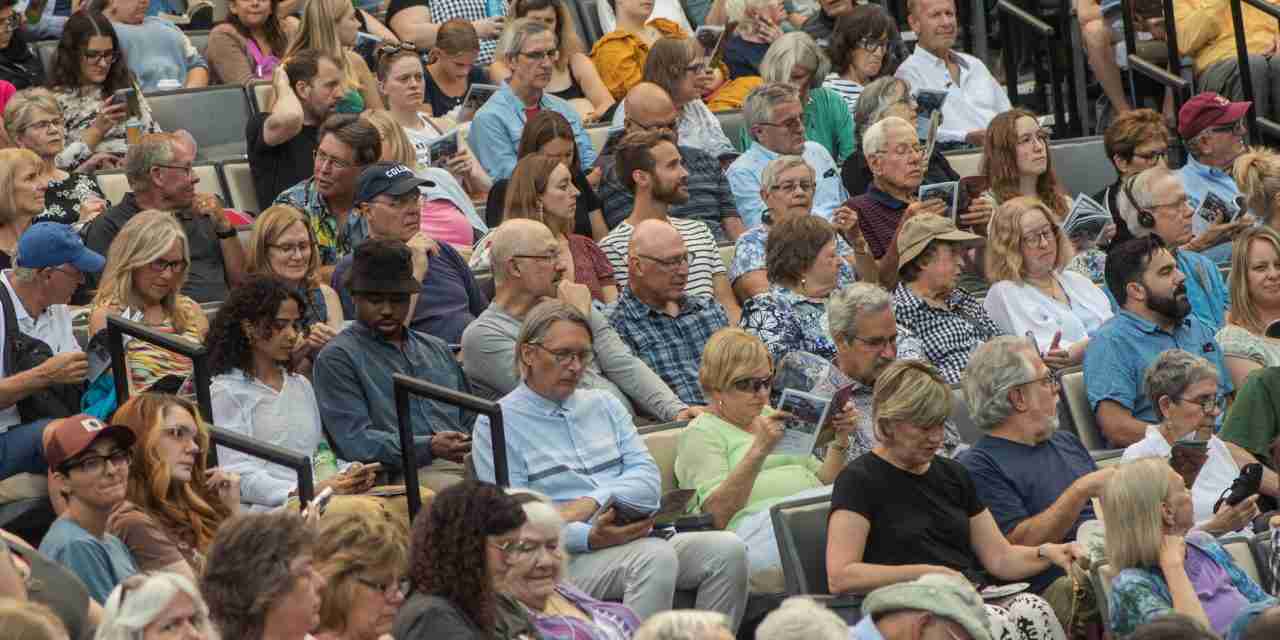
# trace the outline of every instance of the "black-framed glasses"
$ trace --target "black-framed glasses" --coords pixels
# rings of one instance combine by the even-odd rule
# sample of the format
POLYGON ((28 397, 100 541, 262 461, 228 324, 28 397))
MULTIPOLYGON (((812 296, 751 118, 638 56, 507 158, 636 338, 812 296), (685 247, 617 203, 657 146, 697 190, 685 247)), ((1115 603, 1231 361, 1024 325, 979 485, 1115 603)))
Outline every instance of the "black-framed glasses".
POLYGON ((370 589, 380 593, 387 598, 391 598, 397 595, 404 595, 408 594, 411 588, 411 582, 408 578, 403 578, 393 581, 377 581, 368 579, 362 576, 355 576, 355 580, 362 585, 370 589))
POLYGON ((193 174, 193 167, 190 165, 177 165, 157 163, 152 166, 171 169, 177 171, 186 176, 189 176, 193 174))
POLYGON ((640 254, 636 256, 642 258, 652 261, 664 270, 672 270, 690 264, 689 255, 685 253, 669 258, 661 258, 640 254))
POLYGON ((782 191, 787 192, 801 191, 807 193, 813 191, 815 187, 815 183, 810 180, 789 180, 772 185, 768 188, 770 192, 782 191))
POLYGON ((592 361, 594 357, 594 352, 589 349, 583 351, 553 350, 546 347, 538 343, 529 343, 533 346, 551 356, 559 366, 567 366, 576 361, 584 367, 588 366, 592 361))
POLYGON ((521 52, 518 54, 524 56, 535 62, 542 62, 543 60, 547 60, 553 62, 557 61, 559 57, 559 49, 552 49, 536 51, 521 52))
POLYGON ((561 250, 558 249, 553 252, 545 254, 516 254, 511 257, 516 258, 538 260, 555 261, 559 259, 561 255, 561 250))
POLYGON ((863 38, 856 44, 857 48, 870 53, 875 53, 887 50, 888 45, 888 41, 883 39, 863 38))
POLYGON ((730 383, 735 390, 746 393, 757 393, 761 390, 771 388, 774 378, 772 374, 759 378, 751 377, 735 380, 730 383))
POLYGON ((176 273, 186 269, 188 264, 186 260, 174 260, 156 259, 147 265, 151 271, 157 274, 167 272, 172 272, 176 273))
POLYGON ((282 244, 270 243, 266 246, 287 255, 291 255, 296 254, 301 255, 305 255, 310 252, 311 246, 309 242, 301 242, 292 244, 282 244))
POLYGON ((119 58, 119 54, 114 49, 106 50, 95 50, 87 49, 82 52, 84 60, 90 63, 105 62, 109 64, 116 62, 119 58))
POLYGON ((780 122, 770 122, 766 121, 758 124, 763 125, 793 130, 804 130, 805 122, 803 115, 799 115, 780 122))
POLYGON ((1222 395, 1216 395, 1212 397, 1198 399, 1190 398, 1179 398, 1178 401, 1193 404, 1198 406, 1204 414, 1211 415, 1225 411, 1226 405, 1226 397, 1222 395))
POLYGON ((897 332, 890 335, 871 338, 865 338, 861 336, 853 336, 854 340, 861 342, 868 347, 877 351, 882 350, 887 346, 891 344, 896 345, 899 335, 897 332))
POLYGON ((109 462, 112 467, 126 467, 130 464, 133 452, 129 449, 117 449, 105 455, 91 455, 64 464, 63 468, 68 471, 75 469, 79 469, 92 475, 97 475, 102 473, 109 462))

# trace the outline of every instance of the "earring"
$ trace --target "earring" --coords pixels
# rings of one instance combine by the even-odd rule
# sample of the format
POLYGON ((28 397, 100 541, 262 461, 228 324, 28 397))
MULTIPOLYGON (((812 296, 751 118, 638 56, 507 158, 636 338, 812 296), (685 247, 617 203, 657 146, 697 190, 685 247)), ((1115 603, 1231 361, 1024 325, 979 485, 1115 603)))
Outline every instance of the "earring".
POLYGON ((537 217, 540 221, 543 220, 543 205, 541 200, 538 200, 536 209, 537 213, 537 217))

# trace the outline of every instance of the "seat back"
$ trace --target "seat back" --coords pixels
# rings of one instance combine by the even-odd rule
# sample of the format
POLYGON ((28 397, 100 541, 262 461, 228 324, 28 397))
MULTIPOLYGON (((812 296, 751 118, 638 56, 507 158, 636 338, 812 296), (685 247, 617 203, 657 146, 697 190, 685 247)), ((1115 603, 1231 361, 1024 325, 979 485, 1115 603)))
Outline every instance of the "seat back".
POLYGON ((946 158, 954 170, 962 177, 980 175, 981 171, 982 152, 965 151, 960 153, 946 154, 946 158))
POLYGON ((719 246, 719 253, 726 270, 728 270, 731 266, 735 256, 736 246, 734 243, 727 243, 719 246))
POLYGON ((1107 160, 1104 142, 1101 135, 1087 138, 1078 138, 1061 142, 1050 147, 1055 174, 1066 193, 1075 194, 1079 193, 1092 194, 1113 183, 1117 177, 1113 164, 1107 160))
MULTIPOLYGON (((98 171, 95 175, 98 184, 109 202, 113 205, 118 204, 131 189, 123 170, 98 171)), ((193 171, 200 179, 195 188, 196 193, 216 194, 226 202, 228 201, 226 194, 214 163, 197 163, 192 166, 193 171)))
POLYGON ((595 127, 590 127, 585 130, 597 154, 603 150, 608 139, 610 128, 606 126, 599 126, 595 127))
POLYGON ((1264 584, 1263 573, 1260 569, 1259 564, 1253 550, 1250 537, 1242 536, 1228 536, 1220 539, 1219 541, 1240 569, 1253 580, 1260 585, 1264 584))
POLYGON ((251 107, 255 113, 264 113, 269 110, 273 91, 270 81, 265 80, 251 81, 246 87, 250 100, 251 107))
POLYGON ((831 497, 826 495, 780 502, 770 507, 770 515, 779 549, 787 594, 828 594, 828 584, 826 567, 827 523, 831 502, 831 497))
POLYGON ((958 431, 962 442, 969 444, 973 444, 984 435, 981 429, 977 426, 972 417, 968 406, 959 385, 954 385, 951 390, 952 394, 952 408, 950 419, 958 431))
POLYGON ((148 94, 146 98, 156 122, 164 131, 175 131, 183 128, 189 131, 199 145, 198 155, 199 159, 219 159, 238 158, 245 155, 247 149, 245 131, 250 115, 249 103, 242 86, 220 85, 211 87, 192 89, 181 89, 148 94))
POLYGON ((213 193, 219 196, 222 200, 224 204, 229 202, 229 198, 224 187, 218 167, 215 163, 198 163, 193 165, 192 170, 199 181, 196 187, 196 191, 200 193, 213 193))
POLYGON ((745 127, 745 121, 740 110, 718 112, 715 114, 724 133, 739 152, 743 152, 746 150, 740 146, 744 138, 743 130, 745 127))
POLYGON ((604 34, 599 21, 597 2, 606 0, 580 0, 568 4, 575 5, 578 11, 577 17, 581 18, 582 28, 587 38, 583 44, 589 51, 604 34))
POLYGON ((687 422, 675 422, 647 427, 641 437, 659 469, 661 477, 663 494, 678 488, 674 468, 679 439, 687 422))
POLYGON ((1118 572, 1107 562, 1103 561, 1093 566, 1090 577, 1099 605, 1099 610, 1104 627, 1109 631, 1111 628, 1109 610, 1109 596, 1112 590, 1112 583, 1118 572))
POLYGON ((209 37, 209 30, 194 30, 192 31, 183 31, 188 38, 193 46, 197 49, 201 56, 205 58, 209 37))
POLYGON ((33 45, 35 52, 39 58, 44 70, 45 78, 53 78, 53 60, 59 41, 57 40, 46 40, 37 42, 33 45))
POLYGON ((222 175, 225 183, 231 207, 243 211, 254 213, 259 213, 262 209, 259 204, 248 161, 233 161, 221 163, 222 175))
POLYGON ((1265 531, 1254 536, 1250 541, 1251 551, 1262 579, 1260 584, 1265 591, 1273 594, 1276 580, 1275 568, 1272 564, 1271 555, 1271 531, 1265 531))
POLYGON ((1061 377, 1061 387, 1060 392, 1062 401, 1066 405, 1077 435, 1088 450, 1093 451, 1106 449, 1106 441, 1097 426, 1087 396, 1083 371, 1080 368, 1066 371, 1061 377))

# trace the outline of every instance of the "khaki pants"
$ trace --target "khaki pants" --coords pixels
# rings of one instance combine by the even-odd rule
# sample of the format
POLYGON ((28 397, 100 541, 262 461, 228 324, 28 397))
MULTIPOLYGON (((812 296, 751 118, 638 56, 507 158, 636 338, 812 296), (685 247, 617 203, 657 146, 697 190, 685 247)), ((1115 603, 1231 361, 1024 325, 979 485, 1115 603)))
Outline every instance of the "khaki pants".
POLYGON ((464 465, 441 458, 436 458, 430 465, 419 468, 418 473, 419 483, 424 490, 428 489, 435 493, 442 491, 450 486, 460 483, 464 480, 464 465))

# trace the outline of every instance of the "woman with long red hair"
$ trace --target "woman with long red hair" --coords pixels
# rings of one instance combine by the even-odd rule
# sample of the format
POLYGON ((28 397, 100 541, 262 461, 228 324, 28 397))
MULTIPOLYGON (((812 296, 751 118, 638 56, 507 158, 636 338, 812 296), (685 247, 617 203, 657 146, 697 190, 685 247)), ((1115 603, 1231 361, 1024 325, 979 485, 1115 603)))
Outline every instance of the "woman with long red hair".
POLYGON ((1036 196, 1053 211, 1059 223, 1065 221, 1072 202, 1062 188, 1053 170, 1048 132, 1042 128, 1034 113, 1021 109, 1012 109, 996 116, 988 126, 982 161, 982 172, 990 179, 990 192, 997 206, 1019 196, 1036 196))
POLYGON ((140 571, 164 570, 184 575, 194 580, 203 573, 205 555, 218 527, 240 509, 239 476, 217 469, 207 470, 205 456, 210 446, 210 434, 194 403, 176 396, 144 392, 132 398, 117 410, 111 422, 129 428, 137 437, 129 472, 126 500, 113 511, 108 521, 108 531, 122 540, 129 549, 140 571))

